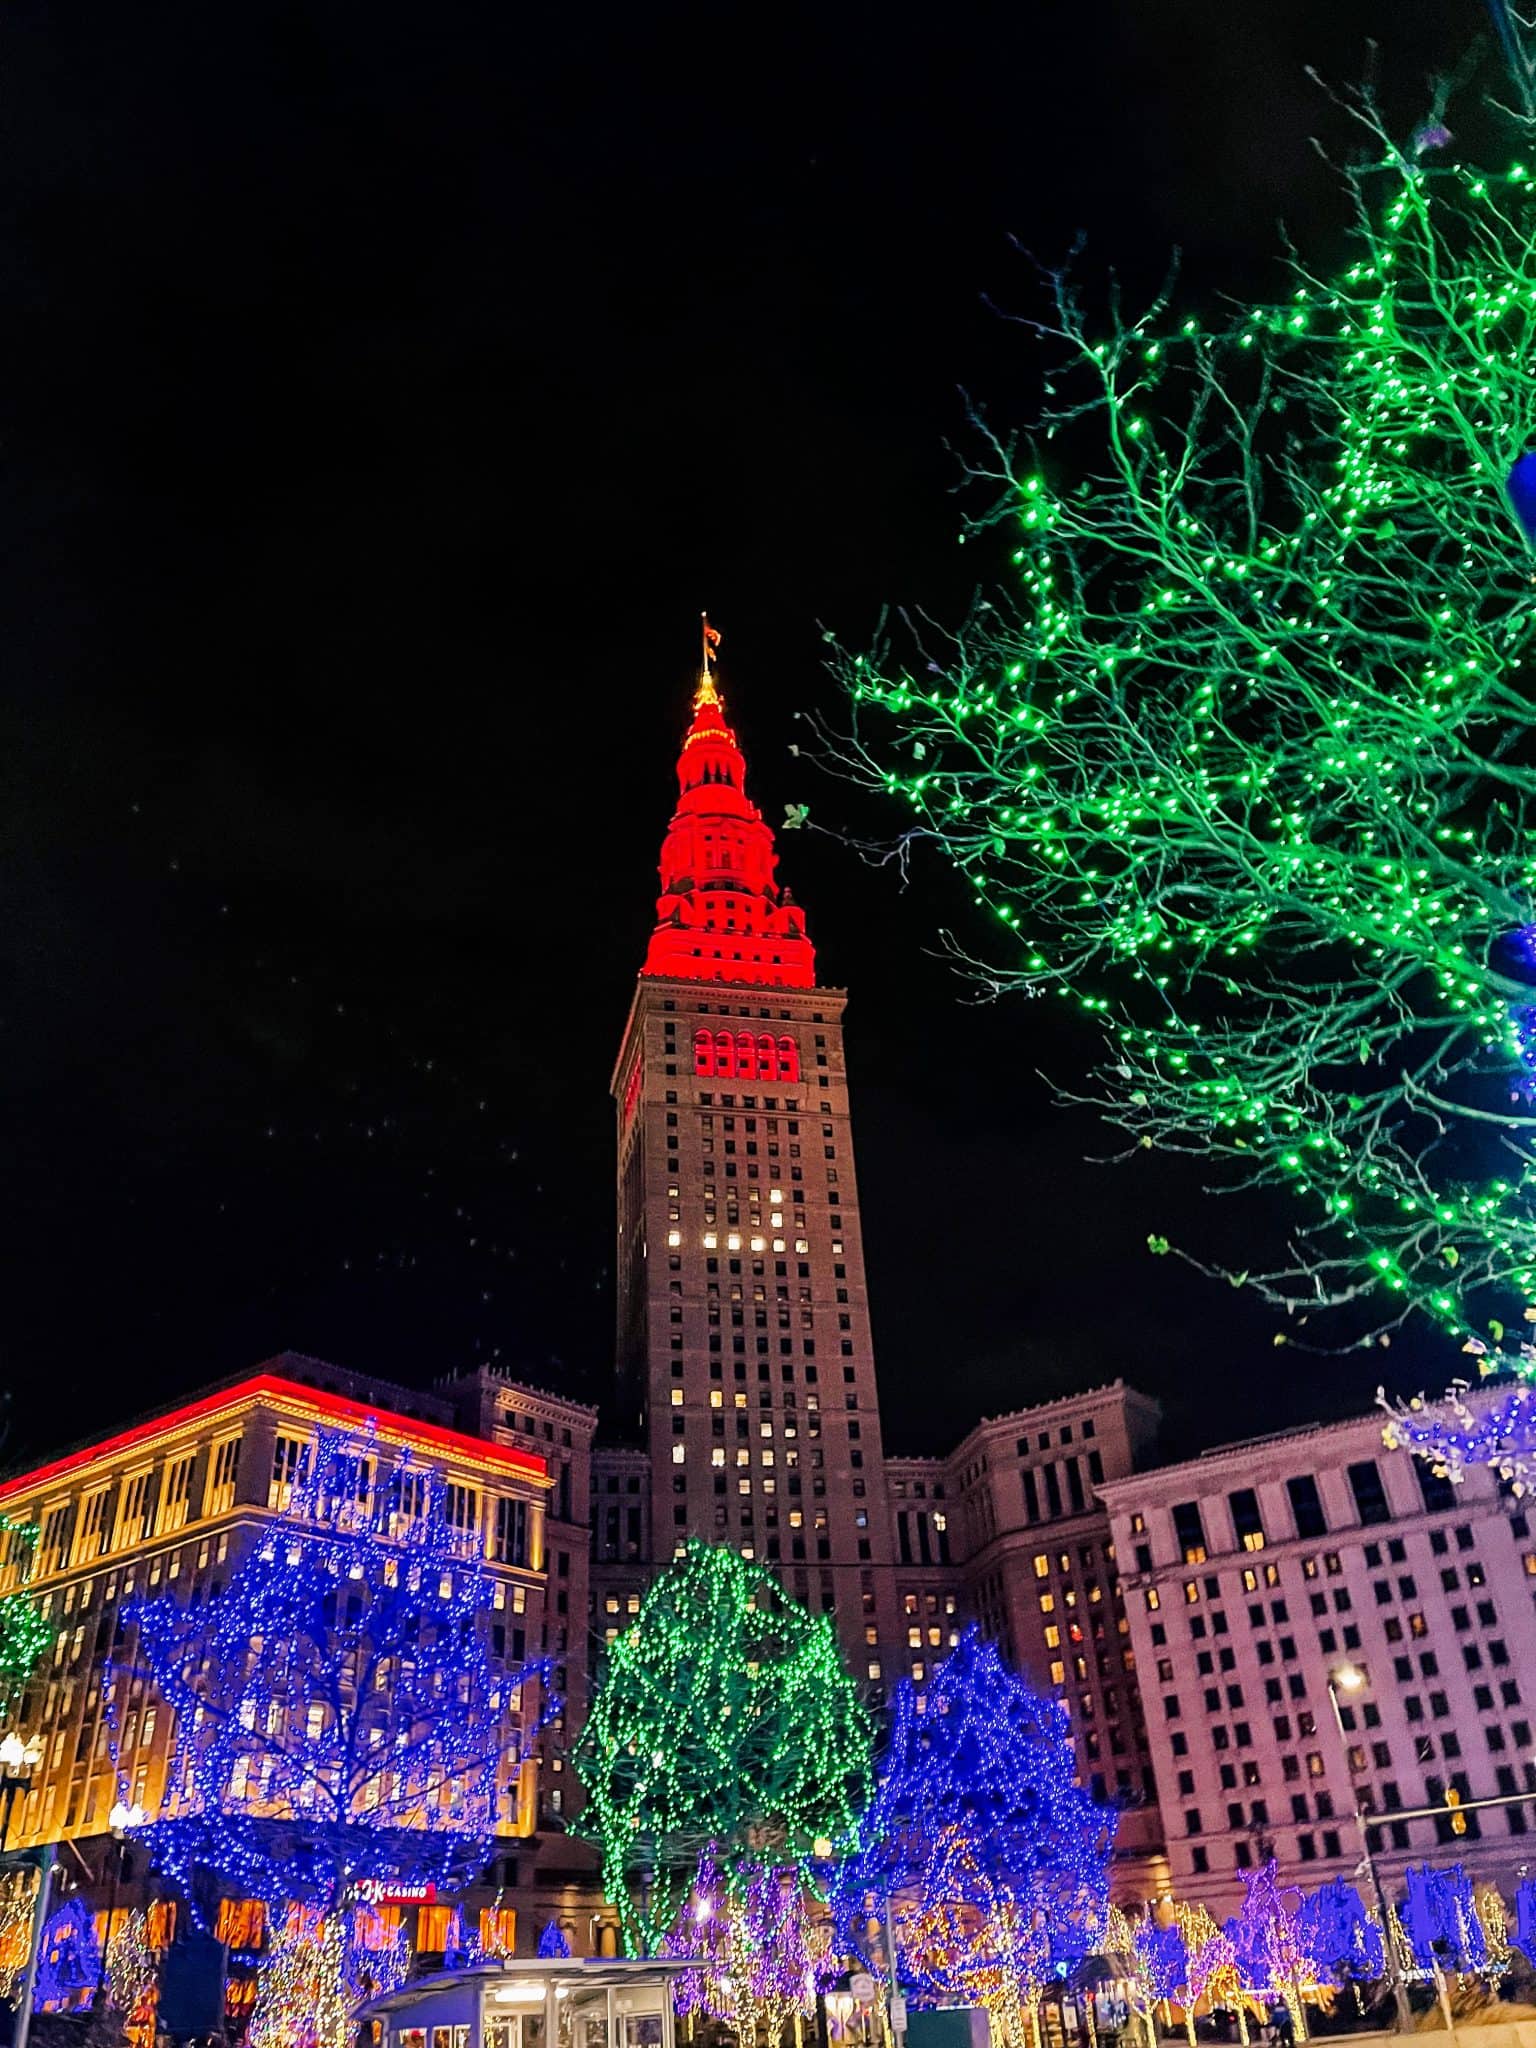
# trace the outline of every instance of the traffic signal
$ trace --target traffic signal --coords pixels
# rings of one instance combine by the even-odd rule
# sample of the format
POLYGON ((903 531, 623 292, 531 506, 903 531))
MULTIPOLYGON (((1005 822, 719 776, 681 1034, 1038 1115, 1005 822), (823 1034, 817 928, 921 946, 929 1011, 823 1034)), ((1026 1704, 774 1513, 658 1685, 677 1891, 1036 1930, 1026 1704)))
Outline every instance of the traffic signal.
POLYGON ((1462 1796, 1460 1791, 1452 1787, 1444 1792, 1444 1804, 1450 1812, 1450 1822, 1452 1833, 1457 1836, 1464 1836, 1467 1830, 1467 1817, 1461 1810, 1462 1796))

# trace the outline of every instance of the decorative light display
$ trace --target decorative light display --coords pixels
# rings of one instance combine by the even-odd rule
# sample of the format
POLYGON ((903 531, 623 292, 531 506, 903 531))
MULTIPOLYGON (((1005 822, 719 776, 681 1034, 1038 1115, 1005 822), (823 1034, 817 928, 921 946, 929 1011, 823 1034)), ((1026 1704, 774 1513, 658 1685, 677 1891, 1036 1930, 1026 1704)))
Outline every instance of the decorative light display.
POLYGON ((842 1839, 865 1803, 869 1782, 870 1725, 840 1655, 831 1620, 800 1608, 767 1571, 728 1550, 696 1542, 655 1578, 632 1625, 612 1644, 574 1762, 588 1797, 582 1822, 602 1847, 605 1890, 618 1906, 627 1942, 652 1955, 675 1926, 706 1849, 729 1861, 750 1854, 786 1869, 803 1869, 822 1838, 842 1839))
POLYGON ((779 2041, 792 2018, 812 2013, 816 1998, 833 1981, 839 1965, 831 1950, 829 1921, 799 1871, 749 1862, 726 1874, 708 1850, 702 1859, 679 1926, 661 1943, 663 1953, 697 1961, 674 1981, 674 2001, 680 2014, 700 2013, 729 2024, 740 2041, 779 2041))
POLYGON ((1112 1902, 1107 1910, 1102 1943, 1103 1954, 1113 1959, 1131 2011, 1141 2021, 1149 2048, 1157 2048, 1158 2036, 1154 2013, 1158 2003, 1168 2001, 1185 1981, 1187 1967, 1178 1924, 1160 1925, 1148 1915, 1133 1920, 1112 1902))
POLYGON ((1520 1882, 1515 1895, 1515 1929, 1512 1940, 1532 1966, 1536 1969, 1536 1879, 1526 1875, 1520 1882))
POLYGON ((1239 1915, 1225 1923, 1239 1980, 1248 1991, 1263 1998, 1282 2000, 1291 2012, 1298 2038, 1306 2039, 1303 1987, 1316 1979, 1298 1915, 1302 1895, 1297 1887, 1280 1887, 1273 1858, 1256 1869, 1241 1871, 1245 1897, 1239 1915))
POLYGON ((1218 1925, 1205 1905, 1181 1903, 1175 1909, 1184 1960, 1184 2000, 1186 2031, 1191 2048, 1196 2048, 1195 2011, 1201 1999, 1208 2000, 1212 2010, 1218 2005, 1229 2006, 1237 2012, 1240 2042, 1246 2047, 1248 2036, 1243 2000, 1244 1986, 1237 1962, 1231 1921, 1225 1928, 1218 1925))
POLYGON ((1108 1899, 1108 1864, 1117 1818, 1074 1783, 1075 1766, 1065 1709, 1032 1691, 972 1626, 919 1691, 907 1680, 895 1692, 889 1737, 857 1848, 835 1873, 833 1894, 840 1937, 874 1963, 871 1917, 892 1904, 899 1975, 918 1997, 983 1997, 1010 2036, 1022 2038, 1024 2010, 1052 1970, 1078 1961, 1102 1940, 1108 1899))
POLYGON ((247 2038, 250 2048, 348 2048, 350 2015, 343 1989, 343 1939, 339 1917, 296 1906, 290 1912, 259 1967, 247 2038))
POLYGON ((18 1569, 21 1583, 0 1599, 0 1718, 8 1710, 54 1638, 54 1627, 41 1614, 35 1595, 27 1588, 35 1559, 38 1533, 37 1524, 0 1513, 0 1560, 18 1569))
POLYGON ((529 1741, 551 1708, 545 1664, 504 1667, 492 1646, 496 1591, 477 1534, 450 1521, 444 1480, 405 1451, 386 1453, 371 1432, 323 1431, 299 1460, 286 1513, 266 1527, 223 1591, 207 1599, 172 1591, 124 1607, 125 1640, 104 1677, 111 1723, 135 1678, 147 1677, 176 1713, 176 1738, 161 1815, 137 1832, 200 1920, 206 1915, 206 1882, 276 1906, 295 1899, 329 1909, 358 1878, 448 1882, 481 1864, 529 1741))
MULTIPOLYGON (((1429 1403, 1420 1398, 1383 1404, 1389 1418, 1383 1435, 1389 1446, 1410 1450, 1426 1461, 1434 1472, 1461 1484, 1468 1470, 1488 1466, 1509 1483, 1516 1498, 1524 1495, 1533 1483, 1533 1463, 1536 1459, 1536 1387, 1525 1382, 1512 1388, 1490 1391, 1474 1405, 1468 1399, 1465 1384, 1454 1386, 1442 1399, 1429 1403)), ((1536 1347, 1522 1342, 1520 1349, 1524 1374, 1536 1367, 1536 1347)))
POLYGON ((133 2048, 153 2048, 160 1971, 164 1948, 155 1938, 160 1931, 152 1914, 138 1909, 114 1920, 107 1960, 107 1980, 110 2005, 121 2017, 125 2033, 133 2048))
POLYGON ((1525 671, 1536 642, 1536 580, 1510 477, 1536 436, 1536 166, 1455 163, 1442 125, 1397 147, 1367 99, 1355 109, 1375 136, 1371 160, 1346 173, 1356 244, 1336 276, 1319 278, 1293 258, 1288 295, 1213 324, 1172 316, 1165 301, 1097 332, 1064 274, 1038 330, 1062 355, 1039 434, 1025 447, 993 440, 974 477, 1001 495, 976 527, 1012 533, 1017 591, 979 605, 957 631, 845 663, 853 722, 830 746, 841 771, 896 798, 964 876, 999 938, 971 967, 989 988, 1064 998, 1105 1031, 1106 1050, 1087 1095, 1141 1147, 1188 1151, 1225 1167, 1228 1185, 1291 1187, 1304 1205, 1297 1243, 1276 1264, 1233 1273, 1299 1320, 1375 1299, 1377 1336, 1416 1310, 1499 1355, 1508 1300, 1536 1301, 1536 1115, 1524 1091, 1536 969, 1518 941, 1536 910, 1536 709, 1525 671))
POLYGON ((1464 1867, 1459 1864, 1444 1872, 1428 1866, 1409 1867, 1403 1874, 1407 1893, 1401 1921, 1418 1971, 1483 1971, 1489 1960, 1487 1938, 1476 1907, 1472 1884, 1464 1867))
POLYGON ((1385 1946, 1381 1928, 1365 1907, 1357 1889, 1340 1877, 1318 1888, 1304 1900, 1297 1914, 1297 1932, 1316 1980, 1342 1987, 1381 1980, 1385 1972, 1385 1946))
POLYGON ((546 1923, 540 1934, 537 1953, 540 1958, 555 1959, 569 1957, 571 1953, 569 1940, 564 1931, 557 1922, 552 1920, 546 1923))
POLYGON ((38 1874, 36 1865, 26 1864, 0 1872, 0 2001, 13 2003, 27 1962, 36 1901, 38 1874))
POLYGON ((68 2010, 86 2003, 95 1992, 101 1976, 101 1949, 93 1918, 84 1900, 77 1896, 64 1901, 47 1919, 40 1940, 34 1989, 34 2009, 44 2011, 68 2010))

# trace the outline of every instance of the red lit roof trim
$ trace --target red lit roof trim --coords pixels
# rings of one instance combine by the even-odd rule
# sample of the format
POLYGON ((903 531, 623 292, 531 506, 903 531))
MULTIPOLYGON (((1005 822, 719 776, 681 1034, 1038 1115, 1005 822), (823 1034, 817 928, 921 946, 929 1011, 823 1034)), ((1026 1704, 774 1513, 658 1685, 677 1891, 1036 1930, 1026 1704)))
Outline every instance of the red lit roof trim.
POLYGON ((504 1446, 265 1372, 74 1452, 0 1484, 0 1501, 51 1482, 71 1472, 154 1439, 183 1426, 265 1397, 308 1408, 328 1418, 355 1423, 371 1422, 424 1443, 535 1478, 547 1476, 547 1462, 538 1454, 504 1446))

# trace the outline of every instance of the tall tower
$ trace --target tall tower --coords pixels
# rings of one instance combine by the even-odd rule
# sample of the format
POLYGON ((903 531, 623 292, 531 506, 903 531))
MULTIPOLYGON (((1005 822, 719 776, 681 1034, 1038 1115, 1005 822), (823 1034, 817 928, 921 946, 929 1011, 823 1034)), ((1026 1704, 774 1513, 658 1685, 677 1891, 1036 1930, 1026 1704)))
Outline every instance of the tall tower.
POLYGON ((803 914, 777 880, 774 835, 746 794, 744 760, 715 681, 708 642, 677 769, 679 798, 662 846, 657 916, 611 1082, 618 1111, 618 1352, 622 1404, 648 1447, 653 1562, 664 1562, 689 1535, 730 1544, 781 1572, 791 1592, 816 1610, 833 1612, 855 1677, 879 1684, 882 1645, 896 1642, 890 1538, 842 1032, 846 992, 819 985, 803 914))

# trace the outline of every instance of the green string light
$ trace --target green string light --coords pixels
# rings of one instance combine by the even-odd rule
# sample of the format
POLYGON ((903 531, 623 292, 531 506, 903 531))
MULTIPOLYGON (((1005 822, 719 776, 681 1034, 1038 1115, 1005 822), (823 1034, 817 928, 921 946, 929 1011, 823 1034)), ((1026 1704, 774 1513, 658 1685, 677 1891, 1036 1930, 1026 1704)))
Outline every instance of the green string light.
POLYGON ((1298 1318, 1376 1298, 1375 1336, 1417 1311, 1465 1336, 1536 1296, 1536 1115, 1524 1090, 1534 963, 1510 943, 1536 916, 1536 702, 1527 668, 1536 627, 1536 554, 1510 495, 1511 470, 1536 437, 1536 179, 1519 163, 1499 175, 1401 153, 1378 126, 1379 157, 1346 176, 1357 219, 1351 261, 1329 281, 1293 261, 1289 295, 1210 326, 1153 312, 1092 333, 1065 277, 1044 326, 1063 358, 1035 441, 975 472, 1002 496, 975 528, 1010 532, 1016 590, 980 605, 940 651, 884 647, 843 667, 853 721, 833 752, 843 772, 901 802, 958 869, 999 936, 971 966, 992 989, 1059 995, 1105 1027, 1108 1047, 1084 1095, 1143 1146, 1214 1158, 1228 1187, 1289 1186, 1304 1206, 1295 1241, 1267 1270, 1231 1273, 1298 1318))
POLYGON ((588 1797, 582 1824, 602 1846, 605 1889, 620 1910, 628 1942, 641 1953, 654 1954, 677 1923, 706 1851, 726 1864, 751 1859, 784 1872, 807 1869, 812 1859, 846 1836, 868 1799, 871 1727, 841 1657, 829 1616, 813 1616, 787 1596, 769 1573, 729 1550, 695 1542, 653 1582, 632 1625, 612 1645, 574 1763, 588 1797))

